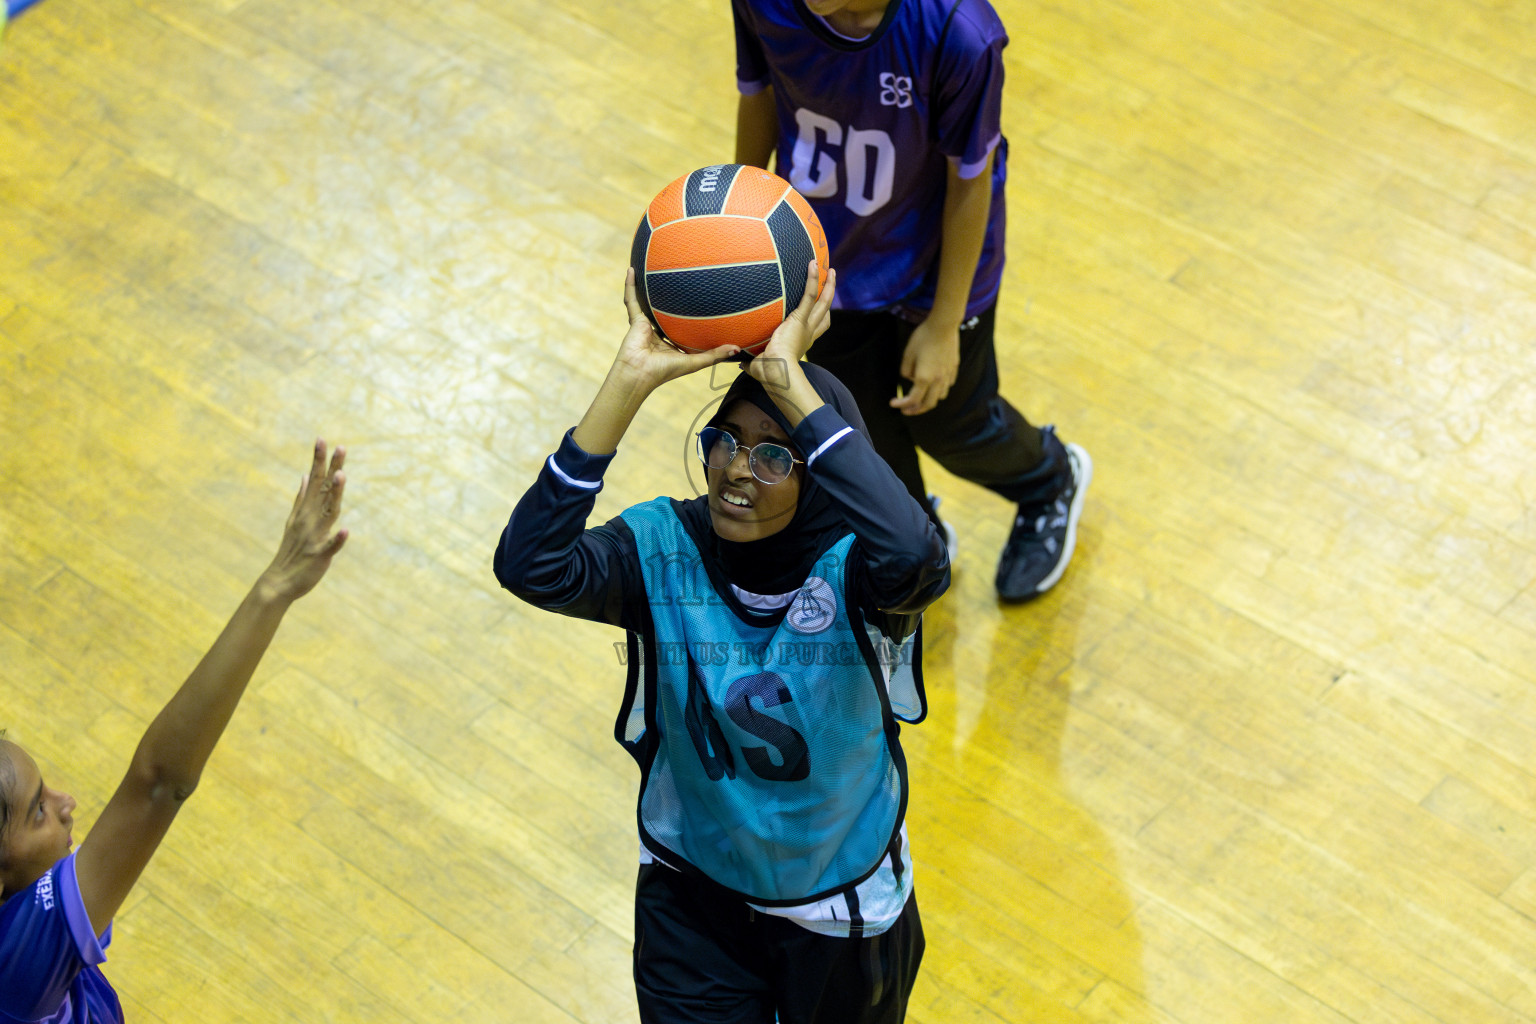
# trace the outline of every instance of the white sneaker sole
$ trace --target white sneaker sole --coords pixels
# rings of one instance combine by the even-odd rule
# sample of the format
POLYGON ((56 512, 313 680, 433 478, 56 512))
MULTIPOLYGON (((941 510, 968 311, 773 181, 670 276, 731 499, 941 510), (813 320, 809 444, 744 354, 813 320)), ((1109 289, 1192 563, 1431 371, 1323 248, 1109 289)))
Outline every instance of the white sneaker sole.
POLYGON ((1084 498, 1093 474, 1093 462, 1087 451, 1077 444, 1068 443, 1064 446, 1072 463, 1076 486, 1074 497, 1069 506, 1067 528, 1063 543, 1063 554, 1052 572, 1036 586, 1036 593, 1043 593, 1055 585, 1066 571, 1074 553, 1078 522, 1082 509, 1084 498))

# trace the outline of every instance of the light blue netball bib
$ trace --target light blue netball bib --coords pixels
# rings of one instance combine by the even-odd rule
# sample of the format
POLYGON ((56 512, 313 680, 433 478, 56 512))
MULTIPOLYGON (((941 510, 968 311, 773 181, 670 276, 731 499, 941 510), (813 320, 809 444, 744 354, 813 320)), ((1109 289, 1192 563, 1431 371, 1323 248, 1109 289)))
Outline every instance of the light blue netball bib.
POLYGON ((845 561, 854 539, 850 532, 819 559, 777 626, 746 623, 713 589, 698 550, 666 498, 660 498, 622 513, 636 540, 656 632, 633 643, 630 681, 617 735, 638 759, 644 774, 638 808, 642 838, 655 854, 668 861, 685 860, 717 882, 762 905, 809 903, 856 884, 873 871, 888 850, 905 812, 905 772, 894 717, 916 722, 923 714, 921 689, 912 663, 916 640, 894 645, 848 608, 845 561))

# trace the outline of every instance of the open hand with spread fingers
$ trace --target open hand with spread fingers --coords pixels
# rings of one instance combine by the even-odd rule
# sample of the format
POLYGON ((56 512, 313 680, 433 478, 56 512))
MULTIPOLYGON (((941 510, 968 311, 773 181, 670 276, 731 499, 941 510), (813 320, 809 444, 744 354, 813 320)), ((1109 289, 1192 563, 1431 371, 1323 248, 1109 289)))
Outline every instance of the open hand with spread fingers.
POLYGON ((309 592, 325 574, 334 555, 340 551, 349 536, 346 530, 333 530, 340 515, 346 479, 343 469, 347 450, 339 445, 332 451, 328 465, 326 441, 316 438, 310 471, 301 479, 277 553, 257 585, 272 599, 291 602, 309 592))

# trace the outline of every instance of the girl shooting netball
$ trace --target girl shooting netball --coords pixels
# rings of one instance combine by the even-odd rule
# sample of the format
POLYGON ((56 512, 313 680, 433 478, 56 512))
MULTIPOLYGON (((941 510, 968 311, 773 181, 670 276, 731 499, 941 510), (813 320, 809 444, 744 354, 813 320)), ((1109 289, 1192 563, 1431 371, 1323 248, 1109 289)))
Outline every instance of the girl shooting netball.
POLYGON ((685 354, 659 338, 636 296, 633 269, 624 288, 630 328, 591 406, 549 459, 510 517, 495 554, 495 572, 504 587, 538 607, 622 627, 629 636, 628 681, 614 733, 642 770, 637 812, 642 858, 636 894, 634 973, 642 1022, 900 1022, 924 948, 904 824, 907 788, 897 721, 917 722, 924 713, 918 628, 921 611, 949 585, 948 556, 928 515, 870 446, 852 398, 830 374, 800 360, 828 321, 836 275, 819 291, 814 260, 799 304, 737 379, 696 441, 708 493, 685 502, 663 497, 632 507, 606 524, 584 529, 606 469, 638 409, 660 384, 740 353, 736 346, 685 354))

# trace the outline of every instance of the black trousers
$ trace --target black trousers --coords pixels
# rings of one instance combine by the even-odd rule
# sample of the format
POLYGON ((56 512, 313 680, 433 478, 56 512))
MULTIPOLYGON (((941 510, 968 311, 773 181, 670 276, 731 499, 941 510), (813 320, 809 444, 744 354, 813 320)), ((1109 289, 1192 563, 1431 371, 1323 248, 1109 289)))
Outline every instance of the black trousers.
POLYGON ((995 305, 961 327, 959 373, 948 395, 927 413, 909 417, 887 405, 908 382, 900 374, 901 357, 915 325, 889 312, 833 311, 829 330, 814 343, 806 358, 836 375, 853 394, 876 447, 922 507, 929 507, 916 449, 921 448, 952 474, 986 487, 1010 501, 1027 506, 1049 503, 1071 478, 1066 452, 1054 434, 1033 426, 1000 394, 994 343, 995 305))
POLYGON ((658 863, 640 867, 636 898, 634 974, 642 1024, 775 1024, 875 1024, 901 1024, 925 947, 915 894, 891 929, 873 938, 841 938, 818 935, 791 921, 758 912, 722 891, 658 863))

